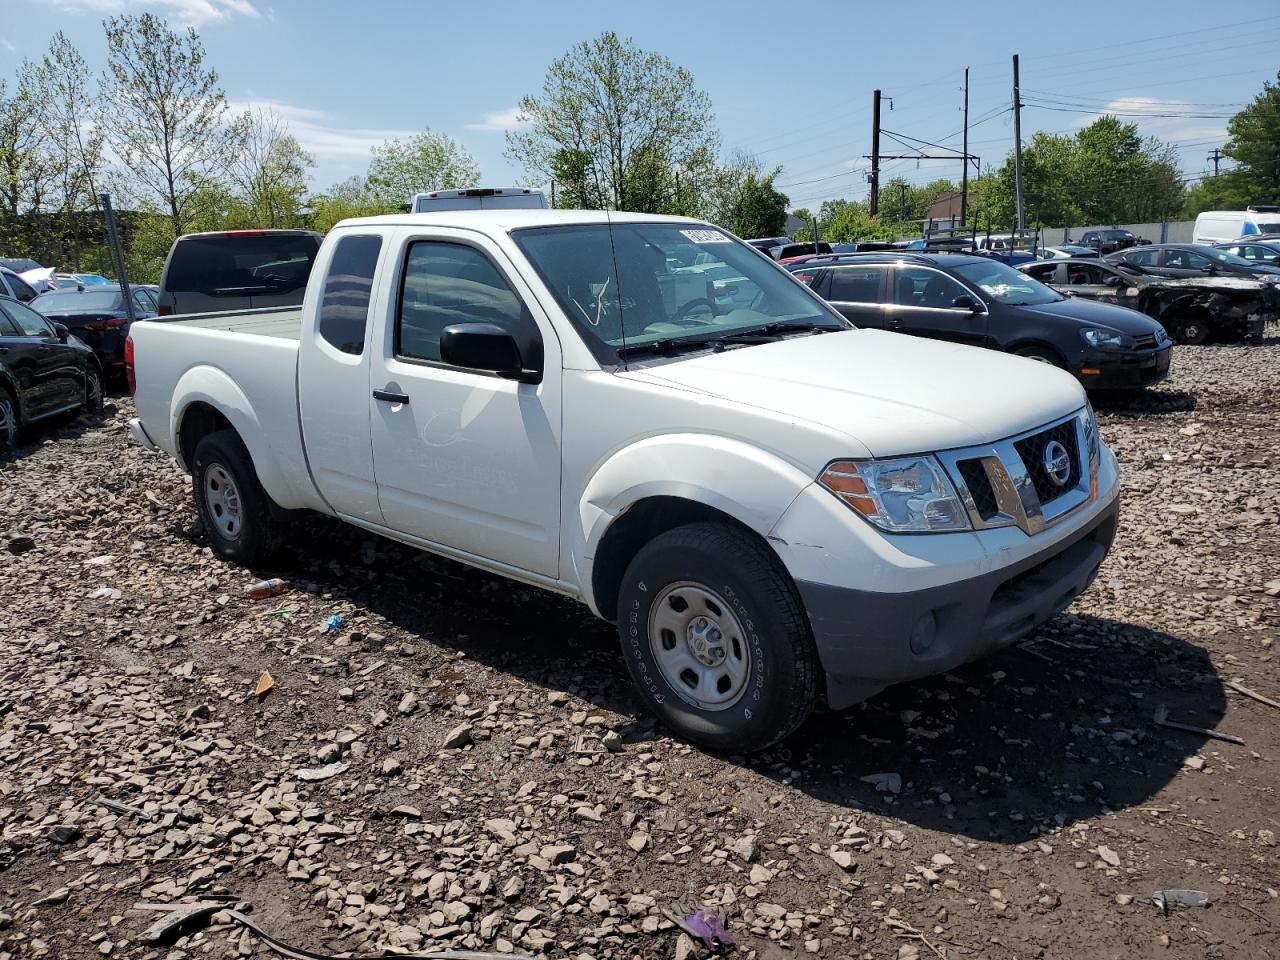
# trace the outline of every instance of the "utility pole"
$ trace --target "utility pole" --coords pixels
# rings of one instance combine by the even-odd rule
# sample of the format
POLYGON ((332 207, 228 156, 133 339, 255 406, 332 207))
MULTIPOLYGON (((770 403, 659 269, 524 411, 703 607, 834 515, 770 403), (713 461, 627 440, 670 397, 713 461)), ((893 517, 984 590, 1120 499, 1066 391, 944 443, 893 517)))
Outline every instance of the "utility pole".
POLYGON ((907 186, 903 183, 899 183, 900 193, 900 220, 905 222, 909 217, 909 209, 907 201, 907 186))
POLYGON ((968 120, 969 113, 968 108, 968 80, 969 70, 966 66, 964 73, 964 121, 963 144, 961 206, 960 219, 962 227, 967 218, 968 168, 969 159, 968 140, 969 125, 968 120))
POLYGON ((135 309, 127 276, 124 256, 118 232, 115 214, 111 205, 109 194, 101 192, 98 196, 109 247, 113 258, 126 311, 130 324, 137 319, 135 309))
POLYGON ((1013 65, 1013 101, 1015 136, 1015 176, 1017 219, 1017 231, 1021 232, 1025 227, 1023 188, 1023 174, 1022 151, 1020 131, 1020 111, 1019 56, 1015 54, 1012 59, 1013 65))
POLYGON ((880 161, 879 152, 881 117, 881 90, 875 89, 873 95, 873 127, 869 203, 869 214, 874 217, 878 214, 880 161))
POLYGON ((1214 168, 1214 176, 1217 177, 1219 173, 1219 164, 1222 157, 1221 149, 1215 148, 1208 158, 1213 160, 1214 168))

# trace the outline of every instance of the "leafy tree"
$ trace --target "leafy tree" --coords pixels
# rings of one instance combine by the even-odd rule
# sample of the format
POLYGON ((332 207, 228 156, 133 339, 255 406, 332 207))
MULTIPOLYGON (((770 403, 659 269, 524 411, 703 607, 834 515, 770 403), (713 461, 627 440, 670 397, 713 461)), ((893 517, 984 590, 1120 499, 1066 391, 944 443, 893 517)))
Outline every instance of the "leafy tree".
POLYGON ((549 160, 550 176, 556 185, 555 204, 559 209, 598 209, 604 205, 602 189, 595 176, 591 155, 587 150, 565 147, 554 152, 549 160))
POLYGON ((659 54, 639 49, 632 41, 607 32, 592 40, 580 43, 550 65, 540 94, 524 96, 519 107, 529 126, 507 133, 507 155, 543 179, 570 172, 570 192, 620 210, 668 211, 711 183, 718 143, 708 96, 696 87, 690 73, 659 54))
POLYGON ((473 157, 452 137, 427 130, 407 139, 392 139, 374 148, 367 179, 367 188, 381 203, 394 206, 408 203, 416 192, 465 187, 476 184, 480 178, 479 170, 473 157))
POLYGON ((228 172, 230 182, 240 192, 241 198, 256 226, 268 228, 293 227, 299 224, 306 191, 307 170, 314 166, 314 160, 289 133, 283 120, 275 111, 257 110, 245 114, 239 122, 242 146, 232 159, 228 172))
POLYGON ((358 177, 352 177, 347 180, 333 186, 327 192, 310 197, 311 214, 310 222, 313 229, 326 232, 342 220, 355 217, 372 216, 396 212, 400 203, 384 203, 371 193, 365 181, 358 177))
POLYGON ((48 134, 41 120, 40 77, 35 64, 25 60, 11 92, 8 84, 0 79, 0 210, 4 215, 4 222, 0 226, 0 240, 24 250, 29 248, 26 239, 21 237, 18 218, 24 214, 42 209, 57 177, 47 153, 48 134))
POLYGON ((186 231, 189 203, 193 195, 220 175, 238 147, 238 130, 224 121, 228 108, 215 71, 205 66, 205 49, 193 27, 182 33, 172 32, 164 21, 149 13, 138 16, 125 15, 104 20, 108 46, 107 72, 104 78, 104 104, 100 123, 110 149, 145 193, 155 197, 170 219, 175 235, 186 231))
POLYGON ((690 214, 703 216, 741 236, 749 238, 780 235, 785 228, 787 197, 776 189, 775 182, 782 168, 776 167, 766 173, 758 158, 743 151, 736 151, 712 174, 710 185, 704 188, 700 183, 691 185, 687 196, 680 198, 690 214))
POLYGON ((1276 83, 1264 82, 1264 89, 1249 105, 1232 117, 1228 124, 1229 139, 1222 153, 1236 163, 1234 167, 1215 177, 1206 178, 1188 195, 1186 209, 1187 216, 1193 216, 1206 209, 1241 209, 1252 204, 1280 204, 1280 72, 1276 83))

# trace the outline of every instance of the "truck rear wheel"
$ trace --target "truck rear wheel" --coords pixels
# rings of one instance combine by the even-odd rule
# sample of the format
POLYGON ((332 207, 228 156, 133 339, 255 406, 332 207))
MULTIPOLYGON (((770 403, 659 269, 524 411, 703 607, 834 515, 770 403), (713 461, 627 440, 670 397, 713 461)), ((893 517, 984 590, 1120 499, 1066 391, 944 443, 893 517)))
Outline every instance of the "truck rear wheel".
POLYGON ((819 669, 813 640, 798 593, 776 557, 750 535, 725 523, 697 523, 668 531, 641 548, 625 572, 619 593, 619 631, 625 661, 647 707, 681 736, 712 749, 734 752, 760 751, 785 737, 804 721, 815 705, 819 669))
POLYGON ((259 482, 249 454, 239 436, 232 430, 223 430, 203 436, 196 445, 192 461, 193 496, 196 509, 213 550, 221 558, 243 565, 252 566, 269 558, 278 545, 278 526, 270 513, 267 494, 259 482))

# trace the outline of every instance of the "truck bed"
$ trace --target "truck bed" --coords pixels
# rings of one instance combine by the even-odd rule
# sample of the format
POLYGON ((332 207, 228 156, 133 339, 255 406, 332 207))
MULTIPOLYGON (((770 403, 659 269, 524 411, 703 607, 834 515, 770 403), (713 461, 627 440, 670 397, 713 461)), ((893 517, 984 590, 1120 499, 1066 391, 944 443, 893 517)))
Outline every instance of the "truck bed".
POLYGON ((188 328, 194 328, 299 341, 301 330, 301 307, 292 306, 284 308, 270 308, 248 311, 234 311, 176 316, 168 322, 188 328))

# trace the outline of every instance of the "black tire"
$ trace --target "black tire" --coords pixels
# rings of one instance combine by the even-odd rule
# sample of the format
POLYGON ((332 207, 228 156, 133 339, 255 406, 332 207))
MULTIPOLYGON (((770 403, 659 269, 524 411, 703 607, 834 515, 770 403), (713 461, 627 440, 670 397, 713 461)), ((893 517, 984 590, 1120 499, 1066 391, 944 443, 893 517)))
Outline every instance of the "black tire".
MULTIPOLYGON (((791 734, 815 708, 820 670, 807 618, 794 585, 776 557, 747 533, 727 524, 702 522, 670 530, 645 545, 630 563, 620 586, 618 625, 623 654, 644 704, 680 736, 714 750, 745 753, 761 750, 791 734), (669 640, 689 657, 694 656, 691 635, 702 616, 693 616, 684 638, 676 640, 672 630, 651 630, 656 603, 664 602, 678 618, 693 609, 673 606, 690 587, 708 594, 707 607, 724 627, 722 654, 746 665, 736 700, 710 709, 698 705, 679 675, 672 682, 657 661, 655 645, 665 646, 669 640), (729 614, 725 618, 717 602, 723 602, 729 614)), ((729 695, 716 689, 712 695, 729 695)))
POLYGON ((1052 348, 1041 346, 1033 345, 1020 348, 1015 351, 1016 355, 1052 365, 1061 369, 1066 369, 1066 365, 1062 358, 1052 348))
POLYGON ((104 410, 105 384, 103 376, 96 366, 91 365, 86 369, 85 382, 85 397, 83 405, 84 412, 93 415, 101 414, 104 410))
POLYGON ((21 424, 18 406, 16 399, 6 388, 0 387, 0 453, 9 451, 17 446, 21 424))
POLYGON ((191 466, 194 505, 213 550, 220 558, 246 566, 258 565, 271 557, 279 543, 279 525, 271 516, 268 496, 258 480, 251 458, 241 439, 233 430, 223 430, 203 436, 196 445, 191 466), (232 516, 239 522, 231 524, 232 516))
POLYGON ((1208 342, 1213 334, 1208 318, 1196 313, 1188 313, 1179 318, 1175 326, 1175 337, 1178 343, 1189 345, 1202 345, 1208 342))

